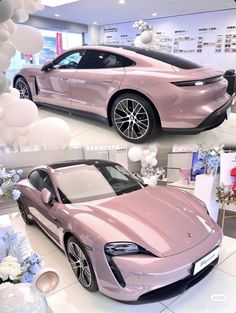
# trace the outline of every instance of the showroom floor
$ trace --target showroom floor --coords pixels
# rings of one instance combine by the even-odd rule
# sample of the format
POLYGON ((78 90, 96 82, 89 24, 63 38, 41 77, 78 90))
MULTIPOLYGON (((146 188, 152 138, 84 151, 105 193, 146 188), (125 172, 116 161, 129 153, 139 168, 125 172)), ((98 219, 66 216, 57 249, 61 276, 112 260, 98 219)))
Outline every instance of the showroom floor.
MULTIPOLYGON (((71 127, 73 136, 71 146, 86 145, 94 145, 98 144, 102 145, 113 144, 122 147, 127 144, 116 132, 114 128, 110 128, 105 122, 82 117, 78 115, 70 115, 67 113, 57 110, 44 107, 39 107, 39 117, 42 118, 56 116, 63 118, 71 127)), ((175 135, 166 133, 162 133, 159 137, 153 140, 159 144, 166 147, 167 146, 171 148, 174 143, 189 145, 223 143, 227 147, 234 148, 236 144, 235 140, 236 136, 236 131, 235 127, 236 123, 236 104, 232 108, 232 112, 229 117, 222 125, 217 128, 195 135, 175 135)))
POLYGON ((132 312, 139 313, 143 312, 158 313, 160 312, 165 313, 192 313, 197 312, 206 313, 236 313, 236 299, 235 295, 236 285, 236 239, 225 236, 221 250, 219 265, 202 281, 178 297, 161 302, 136 305, 128 305, 117 302, 104 296, 99 293, 91 294, 81 287, 77 281, 64 255, 54 243, 36 226, 26 226, 17 212, 17 208, 14 207, 6 209, 10 214, 6 214, 6 210, 0 213, 0 227, 12 225, 15 230, 25 232, 29 239, 33 249, 42 256, 47 267, 54 267, 59 272, 60 278, 60 283, 56 292, 48 297, 48 302, 55 313, 69 312, 70 313, 104 313, 108 312, 113 313, 123 312, 132 313, 132 312))

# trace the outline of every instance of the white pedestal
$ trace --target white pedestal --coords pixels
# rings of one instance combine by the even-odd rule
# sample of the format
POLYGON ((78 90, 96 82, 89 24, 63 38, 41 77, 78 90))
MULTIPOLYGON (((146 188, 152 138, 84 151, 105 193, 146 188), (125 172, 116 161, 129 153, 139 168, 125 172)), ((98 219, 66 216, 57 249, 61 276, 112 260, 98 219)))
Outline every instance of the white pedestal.
POLYGON ((212 175, 201 174, 196 176, 196 180, 195 187, 194 195, 204 202, 205 203, 211 217, 215 222, 217 222, 220 205, 216 202, 216 189, 219 185, 220 183, 220 179, 219 175, 214 176, 212 175))

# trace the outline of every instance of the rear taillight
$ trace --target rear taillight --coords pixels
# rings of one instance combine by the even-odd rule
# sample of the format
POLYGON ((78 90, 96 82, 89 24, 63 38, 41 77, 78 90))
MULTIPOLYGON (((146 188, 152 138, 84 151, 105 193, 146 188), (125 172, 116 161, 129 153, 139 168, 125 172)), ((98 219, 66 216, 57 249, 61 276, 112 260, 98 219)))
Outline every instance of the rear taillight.
POLYGON ((197 86, 201 86, 215 83, 221 81, 223 78, 222 74, 221 76, 218 76, 210 78, 197 80, 186 81, 172 82, 172 84, 173 84, 180 87, 197 86))

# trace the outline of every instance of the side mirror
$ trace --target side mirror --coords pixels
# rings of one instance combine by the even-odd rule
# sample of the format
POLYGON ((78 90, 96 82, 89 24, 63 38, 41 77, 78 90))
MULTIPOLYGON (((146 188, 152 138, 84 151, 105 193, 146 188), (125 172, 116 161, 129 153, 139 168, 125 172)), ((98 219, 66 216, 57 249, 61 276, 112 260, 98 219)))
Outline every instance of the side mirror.
POLYGON ((53 61, 51 60, 48 61, 42 66, 41 71, 47 72, 53 69, 54 67, 53 61))
POLYGON ((48 189, 44 188, 43 188, 41 192, 41 199, 45 205, 51 206, 53 205, 52 196, 51 192, 48 189))

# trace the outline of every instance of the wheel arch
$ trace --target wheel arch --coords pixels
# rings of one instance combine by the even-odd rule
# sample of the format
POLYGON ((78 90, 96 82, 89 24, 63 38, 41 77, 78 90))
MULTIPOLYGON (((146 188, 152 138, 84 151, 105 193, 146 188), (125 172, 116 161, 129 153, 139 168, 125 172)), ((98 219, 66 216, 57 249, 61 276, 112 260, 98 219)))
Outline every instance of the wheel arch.
POLYGON ((122 89, 113 94, 108 103, 107 110, 107 114, 109 126, 112 126, 112 119, 111 117, 112 105, 116 98, 121 95, 125 93, 132 93, 139 96, 143 97, 144 99, 150 103, 156 117, 156 121, 157 125, 158 125, 158 122, 161 127, 161 123, 160 116, 157 109, 153 103, 151 100, 149 100, 151 99, 141 92, 134 89, 122 89))
POLYGON ((18 74, 14 77, 13 82, 13 86, 15 89, 15 84, 17 80, 17 79, 22 78, 26 80, 27 81, 25 77, 23 75, 19 74, 18 74))

